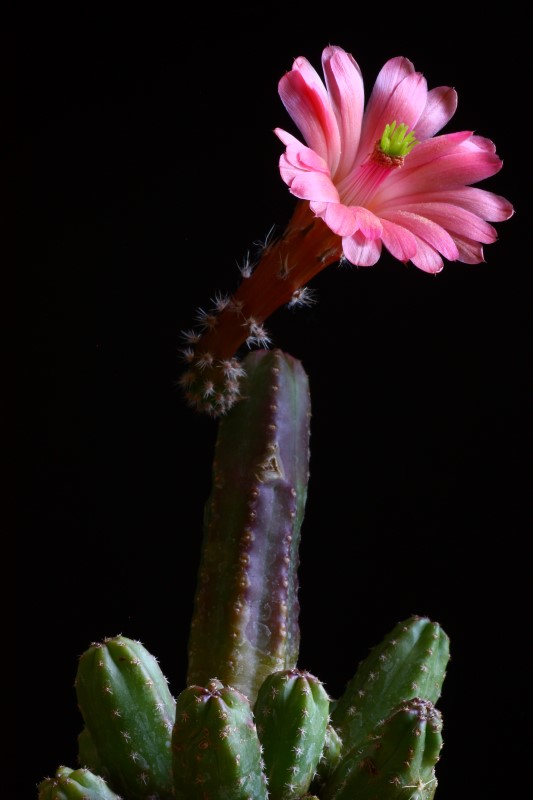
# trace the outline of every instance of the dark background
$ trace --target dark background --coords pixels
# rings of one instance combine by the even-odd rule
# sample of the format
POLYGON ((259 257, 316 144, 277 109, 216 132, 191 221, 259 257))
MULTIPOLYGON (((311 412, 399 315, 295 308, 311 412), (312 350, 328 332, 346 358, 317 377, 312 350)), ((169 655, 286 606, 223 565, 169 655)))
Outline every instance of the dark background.
POLYGON ((526 717, 530 716, 531 628, 526 607, 530 594, 529 372, 530 269, 529 140, 521 103, 526 95, 524 41, 512 8, 468 22, 460 12, 372 5, 363 13, 356 3, 314 10, 305 4, 196 8, 176 13, 43 12, 27 21, 18 44, 23 200, 20 283, 21 329, 19 431, 21 462, 18 603, 24 617, 18 646, 24 688, 24 771, 16 796, 36 800, 36 784, 63 763, 75 767, 80 718, 73 688, 78 656, 94 641, 120 633, 141 640, 158 659, 175 695, 184 687, 187 640, 217 423, 190 411, 177 388, 181 334, 217 293, 232 291, 239 281, 237 265, 273 225, 281 229, 295 205, 277 170, 282 145, 272 131, 277 125, 297 133, 277 95, 277 82, 298 55, 306 55, 319 70, 322 47, 336 43, 352 53, 362 68, 368 95, 378 71, 390 56, 406 55, 432 86, 455 86, 460 107, 446 130, 471 129, 494 140, 505 167, 482 186, 511 199, 517 214, 497 227, 501 240, 486 248, 484 265, 448 264, 436 278, 384 255, 373 269, 329 267, 313 281, 317 303, 309 309, 279 311, 266 323, 275 344, 301 360, 309 375, 313 407, 309 493, 300 554, 301 666, 320 676, 332 696, 340 694, 362 658, 398 621, 416 613, 438 620, 450 637, 452 657, 441 700, 445 746, 438 768, 438 798, 516 796, 526 778, 526 717), (29 719, 35 734, 28 744, 29 719))

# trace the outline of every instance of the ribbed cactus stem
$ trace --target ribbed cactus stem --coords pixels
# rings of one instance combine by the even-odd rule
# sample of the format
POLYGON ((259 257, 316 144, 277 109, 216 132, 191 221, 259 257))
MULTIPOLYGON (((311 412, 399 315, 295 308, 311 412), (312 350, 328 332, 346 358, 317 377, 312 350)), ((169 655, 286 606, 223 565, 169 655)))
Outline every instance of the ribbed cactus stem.
POLYGON ((253 705, 260 685, 270 673, 295 666, 298 658, 300 638, 299 621, 298 575, 300 532, 306 500, 309 469, 310 403, 308 379, 300 361, 276 349, 252 351, 243 361, 246 374, 243 399, 220 420, 214 456, 212 490, 206 505, 203 545, 189 641, 188 685, 203 685, 214 676, 244 693, 253 705))
POLYGON ((348 684, 343 694, 332 706, 331 722, 342 739, 344 752, 360 745, 380 721, 384 720, 398 704, 416 697, 436 703, 440 695, 449 659, 449 638, 438 623, 432 621, 426 617, 412 616, 396 625, 392 631, 377 645, 359 665, 355 675, 348 684))
POLYGON ((323 751, 329 715, 330 700, 321 682, 314 676, 306 671, 293 669, 272 673, 261 685, 254 708, 254 712, 260 741, 263 746, 263 755, 271 800, 297 800, 309 789, 323 751))
POLYGON ((86 761, 85 766, 100 772, 114 790, 130 800, 172 800, 173 792, 171 737, 175 714, 175 700, 171 695, 165 678, 155 658, 141 643, 122 636, 116 636, 92 645, 84 652, 79 661, 75 684, 78 703, 85 725, 79 738, 80 758, 86 761))
POLYGON ((175 800, 267 800, 268 795, 259 741, 251 707, 246 697, 236 689, 225 685, 217 679, 212 679, 204 686, 189 686, 178 695, 172 741, 175 800))
POLYGON ((387 719, 377 726, 369 740, 360 747, 356 747, 342 757, 340 763, 326 783, 320 794, 321 800, 408 800, 433 800, 437 785, 435 767, 439 759, 442 746, 442 719, 440 713, 430 701, 415 698, 399 705, 387 719))
POLYGON ((60 766, 53 777, 46 778, 38 785, 38 800, 123 800, 120 796, 111 790, 101 776, 95 774, 88 769, 84 768, 74 770, 65 766, 60 766))

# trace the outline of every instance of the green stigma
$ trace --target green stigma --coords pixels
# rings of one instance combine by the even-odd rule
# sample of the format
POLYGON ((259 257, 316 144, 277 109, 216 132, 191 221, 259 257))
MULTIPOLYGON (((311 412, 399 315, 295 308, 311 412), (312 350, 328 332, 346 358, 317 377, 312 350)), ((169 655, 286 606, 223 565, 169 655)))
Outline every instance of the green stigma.
POLYGON ((380 141, 379 145, 382 152, 392 158, 401 157, 405 157, 414 147, 418 142, 415 137, 414 131, 407 133, 408 129, 407 125, 402 123, 398 126, 395 120, 391 124, 387 124, 380 141))

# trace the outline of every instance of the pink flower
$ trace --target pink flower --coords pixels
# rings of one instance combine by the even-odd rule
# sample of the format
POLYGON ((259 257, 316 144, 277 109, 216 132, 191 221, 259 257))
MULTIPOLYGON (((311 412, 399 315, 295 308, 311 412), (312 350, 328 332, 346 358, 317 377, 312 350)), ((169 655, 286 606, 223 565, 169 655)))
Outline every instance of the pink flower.
POLYGON ((325 84, 306 58, 299 57, 279 82, 279 94, 306 144, 281 128, 274 131, 286 147, 279 164, 282 178, 296 197, 308 201, 313 214, 321 218, 332 232, 342 238, 342 250, 346 259, 357 266, 372 266, 378 261, 383 246, 401 262, 412 261, 419 269, 436 274, 443 268, 443 258, 474 264, 484 261, 483 246, 498 239, 493 223, 511 218, 514 209, 505 198, 472 185, 497 173, 502 165, 492 142, 469 131, 436 135, 454 115, 458 98, 453 88, 439 87, 428 91, 426 80, 406 57, 391 58, 381 69, 365 109, 363 81, 360 68, 352 56, 339 47, 331 45, 323 50, 322 61, 325 84))

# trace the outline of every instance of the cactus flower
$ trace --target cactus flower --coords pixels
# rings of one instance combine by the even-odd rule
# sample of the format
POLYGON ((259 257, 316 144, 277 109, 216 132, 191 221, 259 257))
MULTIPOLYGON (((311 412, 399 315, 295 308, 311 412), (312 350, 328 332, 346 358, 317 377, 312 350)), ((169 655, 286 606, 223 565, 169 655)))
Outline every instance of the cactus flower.
POLYGON ((183 358, 189 366, 179 380, 190 406, 213 416, 225 414, 241 396, 242 367, 237 355, 242 346, 266 348, 270 338, 263 322, 282 305, 295 306, 310 302, 308 282, 328 265, 344 260, 358 266, 374 266, 384 248, 402 263, 410 262, 428 274, 441 272, 444 259, 472 264, 484 261, 483 247, 496 241, 497 233, 492 223, 504 221, 513 215, 512 203, 501 196, 473 185, 494 175, 503 167, 493 142, 468 130, 437 135, 451 119, 458 103, 455 89, 443 86, 428 90, 426 79, 405 56, 392 58, 382 67, 366 105, 361 70, 353 57, 338 46, 327 46, 321 54, 325 83, 306 59, 299 56, 278 84, 280 97, 304 141, 278 127, 274 131, 286 148, 279 161, 280 175, 298 201, 289 224, 279 238, 266 241, 254 264, 248 260, 241 270, 243 278, 234 295, 214 298, 212 309, 198 311, 197 328, 184 333, 183 358))
POLYGON ((365 110, 362 72, 353 57, 338 46, 325 47, 322 56, 325 85, 306 58, 296 58, 292 68, 279 83, 280 97, 307 144, 278 127, 275 132, 287 148, 280 160, 280 174, 294 196, 309 202, 311 210, 341 239, 344 258, 358 266, 372 266, 378 261, 383 245, 399 261, 412 263, 425 272, 436 273, 443 269, 443 258, 476 264, 484 260, 483 245, 493 243, 498 238, 492 223, 510 218, 513 209, 507 199, 471 185, 495 174, 503 166, 491 141, 467 131, 435 135, 449 122, 457 107, 456 90, 443 86, 428 91, 426 80, 407 58, 398 57, 388 60, 378 75, 365 110))

